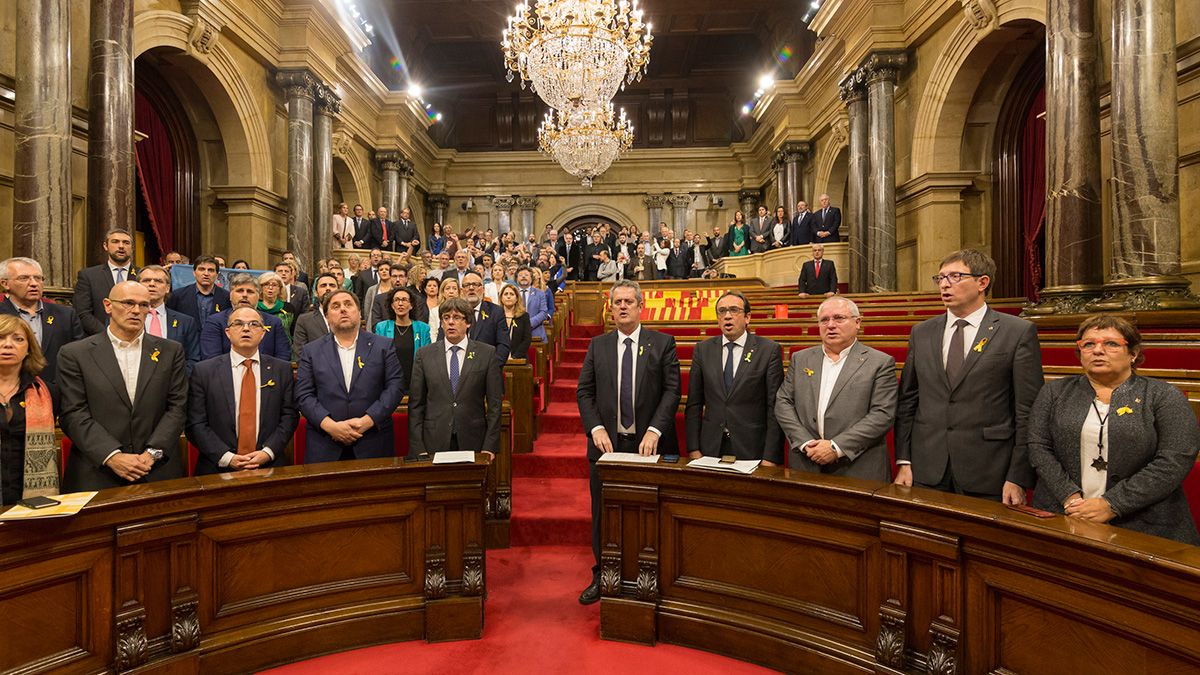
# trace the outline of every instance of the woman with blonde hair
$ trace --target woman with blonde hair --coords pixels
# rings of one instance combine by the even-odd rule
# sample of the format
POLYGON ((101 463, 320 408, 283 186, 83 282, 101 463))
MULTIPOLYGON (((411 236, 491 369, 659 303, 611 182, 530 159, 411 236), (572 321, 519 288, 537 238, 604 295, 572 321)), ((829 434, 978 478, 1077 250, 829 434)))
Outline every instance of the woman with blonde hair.
MULTIPOLYGON (((440 319, 438 311, 438 306, 446 300, 459 297, 460 293, 460 288, 457 279, 451 278, 446 278, 441 281, 438 287, 438 292, 436 296, 437 302, 428 306, 429 310, 429 320, 427 323, 430 327, 432 333, 437 334, 440 327, 440 319)), ((427 289, 429 286, 429 282, 436 279, 431 277, 425 281, 427 289)))
POLYGON ((60 447, 55 438, 55 412, 54 399, 48 386, 37 376, 47 364, 30 326, 22 319, 13 315, 0 315, 0 504, 7 505, 32 497, 58 494, 60 490, 60 447))
POLYGON ((298 311, 292 304, 283 300, 283 281, 275 272, 265 272, 258 277, 261 293, 257 308, 261 312, 273 315, 281 321, 286 329, 286 333, 290 342, 292 334, 294 321, 298 311))
POLYGON ((515 285, 504 283, 501 288, 499 294, 499 303, 505 314, 505 323, 510 339, 510 359, 526 359, 531 344, 532 330, 528 313, 525 305, 515 285))

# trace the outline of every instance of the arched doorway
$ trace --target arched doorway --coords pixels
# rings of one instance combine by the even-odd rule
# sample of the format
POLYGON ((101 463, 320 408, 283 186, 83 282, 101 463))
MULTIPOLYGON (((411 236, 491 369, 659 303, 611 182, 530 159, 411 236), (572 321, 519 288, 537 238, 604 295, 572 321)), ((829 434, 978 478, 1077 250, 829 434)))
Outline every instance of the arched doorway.
POLYGON ((621 225, 612 219, 597 215, 587 215, 573 218, 562 225, 559 229, 560 234, 570 232, 578 238, 583 229, 604 224, 608 224, 611 231, 619 232, 621 225))

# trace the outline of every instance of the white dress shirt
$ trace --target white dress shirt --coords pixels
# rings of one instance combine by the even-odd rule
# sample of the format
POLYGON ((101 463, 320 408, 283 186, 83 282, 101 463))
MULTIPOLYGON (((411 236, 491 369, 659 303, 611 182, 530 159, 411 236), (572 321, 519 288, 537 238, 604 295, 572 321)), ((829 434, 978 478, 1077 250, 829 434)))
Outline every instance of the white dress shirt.
MULTIPOLYGON (((749 332, 746 331, 737 339, 733 341, 734 347, 732 356, 733 360, 733 375, 735 378, 743 356, 749 332)), ((727 339, 721 341, 721 358, 722 374, 727 361, 730 357, 729 350, 727 346, 731 342, 727 339)))
POLYGON ((354 340, 349 347, 343 347, 334 335, 334 341, 338 351, 338 355, 342 370, 345 390, 349 393, 355 364, 355 357, 357 342, 357 334, 354 340))
MULTIPOLYGON (((824 424, 824 419, 832 393, 842 369, 856 342, 841 351, 836 362, 823 347, 823 358, 821 379, 818 399, 817 418, 817 425, 818 433, 821 439, 825 439, 824 424)), ((830 441, 839 458, 845 455, 836 444, 830 441)))
MULTIPOLYGON (((134 403, 138 377, 140 369, 142 337, 145 333, 140 333, 133 341, 127 342, 123 341, 113 334, 110 327, 105 330, 109 340, 112 345, 115 357, 131 403, 134 403)), ((110 452, 102 464, 107 464, 108 460, 121 451, 118 447, 110 452)))
POLYGON ((782 241, 783 239, 785 224, 783 223, 776 223, 773 227, 772 231, 774 240, 778 242, 782 241))
POLYGON ((956 329, 955 322, 960 318, 965 319, 968 323, 963 329, 963 341, 964 357, 969 355, 969 351, 975 344, 976 337, 982 321, 988 310, 987 303, 965 317, 959 317, 947 310, 947 322, 944 331, 942 346, 942 355, 943 367, 945 367, 949 353, 951 339, 956 329))
MULTIPOLYGON (((1090 407, 1080 432, 1081 494, 1084 499, 1101 497, 1105 492, 1107 480, 1107 470, 1097 470, 1091 465, 1098 455, 1097 444, 1101 439, 1101 417, 1108 414, 1110 405, 1102 403, 1096 398, 1094 407, 1090 407)), ((1103 457, 1107 460, 1109 456, 1109 441, 1108 434, 1103 435, 1103 457)))
MULTIPOLYGON (((240 411, 241 399, 241 383, 244 376, 243 362, 249 359, 254 361, 251 367, 255 384, 255 411, 254 416, 255 422, 254 437, 256 441, 260 430, 262 389, 261 385, 261 355, 257 351, 249 357, 244 357, 231 349, 230 355, 233 379, 234 405, 235 412, 240 411)), ((221 468, 228 467, 236 453, 228 451, 223 454, 218 463, 221 468)), ((261 448, 273 461, 275 457, 274 452, 268 447, 261 448)))
POLYGON ((459 369, 460 377, 467 355, 467 350, 468 338, 465 334, 461 341, 457 343, 451 343, 447 338, 445 341, 445 358, 448 377, 450 375, 452 351, 452 347, 459 347, 458 355, 459 369))
POLYGON ((130 281, 130 272, 129 265, 120 266, 114 265, 110 260, 107 264, 110 274, 110 278, 112 278, 115 286, 116 280, 116 270, 122 270, 122 281, 130 281))

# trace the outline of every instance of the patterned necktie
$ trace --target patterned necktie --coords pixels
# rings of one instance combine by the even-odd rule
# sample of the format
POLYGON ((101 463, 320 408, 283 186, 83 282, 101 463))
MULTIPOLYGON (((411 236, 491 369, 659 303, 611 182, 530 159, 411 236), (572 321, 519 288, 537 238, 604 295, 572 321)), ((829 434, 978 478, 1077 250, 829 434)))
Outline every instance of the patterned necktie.
POLYGON ((946 362, 946 371, 949 381, 952 385, 956 383, 960 374, 965 361, 963 328, 970 323, 964 319, 958 319, 955 323, 955 330, 951 338, 949 349, 946 362))
POLYGON ((456 396, 459 381, 460 371, 460 365, 458 353, 461 349, 459 346, 451 346, 451 357, 449 374, 451 386, 452 395, 456 396))
POLYGON ((624 341, 625 347, 621 365, 621 379, 619 395, 620 421, 622 428, 633 428, 635 424, 635 418, 633 406, 633 352, 632 348, 633 342, 632 338, 626 337, 624 341))
POLYGON ((241 364, 244 368, 244 374, 240 386, 240 396, 238 414, 238 432, 237 455, 247 455, 256 451, 256 394, 257 386, 253 371, 254 359, 246 359, 241 364))
POLYGON ((724 380, 725 392, 728 395, 732 388, 734 375, 734 350, 736 343, 732 342, 728 342, 725 346, 728 353, 724 367, 724 380))

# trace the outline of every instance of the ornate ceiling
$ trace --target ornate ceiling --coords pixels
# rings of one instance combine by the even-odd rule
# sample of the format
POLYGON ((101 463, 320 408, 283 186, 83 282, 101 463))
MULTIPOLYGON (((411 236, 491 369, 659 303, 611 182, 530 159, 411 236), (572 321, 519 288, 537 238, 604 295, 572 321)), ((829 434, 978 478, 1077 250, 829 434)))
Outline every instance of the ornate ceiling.
MULTIPOLYGON (((761 74, 773 71, 778 78, 792 78, 811 53, 816 38, 800 21, 808 2, 789 0, 645 0, 640 3, 653 26, 654 40, 647 77, 618 95, 614 103, 627 109, 635 124, 635 147, 676 147, 725 145, 747 138, 754 122, 739 109, 751 100, 761 74), (781 64, 776 55, 787 46, 792 56, 781 64)), ((536 130, 545 109, 540 99, 507 80, 499 45, 500 35, 515 4, 488 0, 369 0, 361 2, 375 25, 375 39, 365 54, 373 69, 390 88, 404 90, 411 81, 422 85, 425 99, 444 115, 442 122, 432 126, 429 133, 441 146, 467 150, 536 149, 536 130)))

